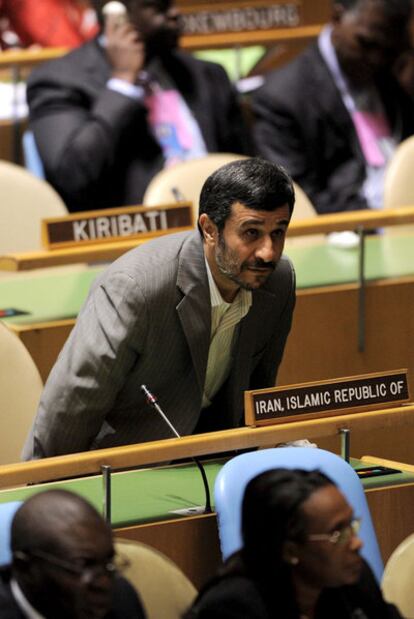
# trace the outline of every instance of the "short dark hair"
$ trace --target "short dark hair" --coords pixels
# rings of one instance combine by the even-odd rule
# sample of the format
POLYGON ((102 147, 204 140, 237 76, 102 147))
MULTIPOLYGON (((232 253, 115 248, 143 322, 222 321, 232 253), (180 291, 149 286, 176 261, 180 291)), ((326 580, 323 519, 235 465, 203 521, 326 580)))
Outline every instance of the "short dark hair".
POLYGON ((70 531, 71 527, 87 520, 91 520, 100 523, 103 519, 94 507, 89 502, 79 495, 62 489, 55 489, 41 492, 30 497, 19 507, 14 516, 11 527, 11 549, 13 553, 22 550, 27 552, 37 550, 50 551, 55 545, 59 545, 59 533, 64 529, 70 531))
MULTIPOLYGON (((409 17, 413 10, 412 0, 375 0, 382 5, 384 9, 390 16, 409 17)), ((359 6, 364 4, 367 0, 333 0, 333 3, 341 5, 348 11, 359 8, 359 6)))
POLYGON ((233 161, 221 167, 210 175, 205 182, 201 190, 199 206, 199 215, 206 213, 216 225, 219 231, 223 230, 226 219, 230 216, 232 204, 239 202, 250 209, 270 211, 287 204, 292 215, 295 198, 292 180, 282 166, 270 162, 260 158, 247 158, 233 161))

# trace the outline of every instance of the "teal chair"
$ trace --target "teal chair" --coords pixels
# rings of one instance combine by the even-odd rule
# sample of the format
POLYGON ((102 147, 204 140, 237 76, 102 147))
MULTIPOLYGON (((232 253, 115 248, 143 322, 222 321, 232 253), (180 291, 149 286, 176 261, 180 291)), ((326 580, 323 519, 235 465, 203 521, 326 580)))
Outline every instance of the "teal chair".
POLYGON ((217 513, 220 542, 223 560, 242 547, 241 526, 241 506, 245 487, 252 478, 269 469, 280 468, 312 470, 317 469, 330 477, 343 493, 354 510, 355 516, 361 518, 361 529, 359 534, 364 544, 361 554, 369 564, 379 583, 381 580, 384 568, 376 535, 363 487, 356 473, 348 463, 337 455, 321 449, 293 447, 284 447, 256 451, 242 454, 233 458, 224 465, 216 479, 214 490, 216 511, 217 513))
POLYGON ((15 513, 22 503, 21 501, 16 501, 0 504, 0 566, 9 564, 11 561, 10 538, 11 524, 15 513))
POLYGON ((45 175, 43 163, 40 156, 34 136, 33 131, 27 130, 23 133, 22 140, 23 157, 25 168, 37 177, 45 180, 45 175))

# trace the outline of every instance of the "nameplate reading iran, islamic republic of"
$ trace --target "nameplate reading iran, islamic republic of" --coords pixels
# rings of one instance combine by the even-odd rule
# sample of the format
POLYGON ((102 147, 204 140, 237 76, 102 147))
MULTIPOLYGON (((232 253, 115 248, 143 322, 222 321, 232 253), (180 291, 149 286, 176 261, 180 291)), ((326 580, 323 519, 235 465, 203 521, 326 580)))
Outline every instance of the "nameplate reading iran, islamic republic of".
POLYGON ((107 242, 120 241, 132 238, 149 238, 167 233, 190 229, 194 227, 193 216, 193 209, 191 203, 181 202, 179 204, 167 205, 162 205, 155 207, 146 207, 142 206, 117 208, 94 211, 86 211, 64 217, 46 219, 42 221, 42 238, 44 246, 49 249, 107 242))
POLYGON ((370 410, 374 408, 385 408, 409 401, 409 390, 406 370, 395 371, 371 374, 302 384, 285 387, 278 387, 249 391, 245 391, 245 424, 251 426, 268 425, 311 418, 331 416, 353 412, 360 412, 370 410))

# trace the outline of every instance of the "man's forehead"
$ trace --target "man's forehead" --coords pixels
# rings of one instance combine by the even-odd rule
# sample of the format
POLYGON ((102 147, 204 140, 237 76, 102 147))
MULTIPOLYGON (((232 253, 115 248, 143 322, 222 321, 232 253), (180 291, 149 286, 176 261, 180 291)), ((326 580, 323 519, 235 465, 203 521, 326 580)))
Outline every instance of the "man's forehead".
POLYGON ((229 219, 237 220, 241 222, 248 221, 257 221, 257 223, 263 222, 264 223, 271 221, 285 220, 289 220, 290 216, 290 210, 288 204, 277 206, 272 210, 264 210, 250 208, 239 202, 232 203, 229 219))
POLYGON ((76 523, 72 523, 71 526, 62 526, 60 530, 56 530, 55 536, 57 545, 63 550, 72 550, 76 552, 82 550, 99 553, 102 548, 112 547, 112 537, 109 529, 103 521, 96 519, 85 519, 84 521, 76 523))

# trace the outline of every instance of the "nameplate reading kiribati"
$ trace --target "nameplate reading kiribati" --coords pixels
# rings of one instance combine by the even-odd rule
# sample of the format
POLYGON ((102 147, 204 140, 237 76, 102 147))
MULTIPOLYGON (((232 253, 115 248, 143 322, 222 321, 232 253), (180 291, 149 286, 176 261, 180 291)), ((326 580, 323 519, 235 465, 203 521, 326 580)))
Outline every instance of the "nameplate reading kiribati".
POLYGON ((396 370, 396 371, 364 375, 284 387, 277 387, 245 392, 245 424, 251 426, 268 425, 317 417, 334 416, 351 412, 360 412, 370 410, 374 408, 385 408, 409 401, 409 390, 407 376, 407 370, 396 370))
POLYGON ((125 240, 131 238, 149 238, 171 232, 191 229, 194 225, 193 218, 193 211, 191 203, 181 202, 177 204, 152 207, 137 206, 82 212, 64 217, 46 219, 42 221, 42 236, 43 244, 49 249, 82 245, 125 240))

